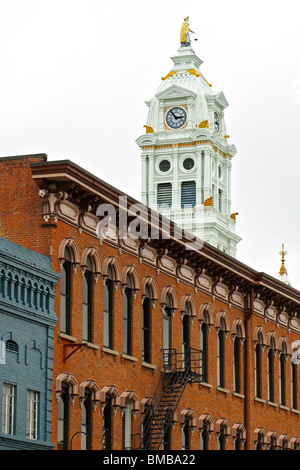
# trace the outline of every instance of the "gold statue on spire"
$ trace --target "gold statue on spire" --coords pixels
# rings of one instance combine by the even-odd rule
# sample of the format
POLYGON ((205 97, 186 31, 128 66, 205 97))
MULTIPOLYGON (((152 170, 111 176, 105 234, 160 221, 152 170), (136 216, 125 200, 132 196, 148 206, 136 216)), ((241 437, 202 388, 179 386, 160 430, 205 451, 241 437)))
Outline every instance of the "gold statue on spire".
POLYGON ((190 36, 189 32, 190 33, 194 34, 194 30, 193 32, 189 27, 189 16, 187 16, 184 20, 183 24, 182 25, 180 35, 180 39, 181 47, 183 47, 190 46, 191 42, 190 36))
POLYGON ((279 253, 281 256, 281 263, 282 261, 281 267, 279 273, 282 276, 286 274, 287 276, 287 272, 285 266, 285 256, 287 253, 287 251, 284 251, 284 244, 282 244, 282 249, 279 253))

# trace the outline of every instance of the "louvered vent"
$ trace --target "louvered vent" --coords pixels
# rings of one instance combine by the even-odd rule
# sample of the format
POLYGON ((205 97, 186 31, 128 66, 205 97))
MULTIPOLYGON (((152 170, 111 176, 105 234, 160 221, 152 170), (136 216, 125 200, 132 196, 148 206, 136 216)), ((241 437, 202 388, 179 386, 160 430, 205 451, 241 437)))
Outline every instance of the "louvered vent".
POLYGON ((186 182, 182 182, 181 189, 181 207, 184 208, 184 206, 193 207, 196 205, 196 185, 195 181, 184 181, 186 182))
POLYGON ((6 349, 7 351, 18 352, 18 345, 15 341, 11 340, 7 340, 6 343, 6 349))
POLYGON ((157 187, 157 203, 158 207, 164 206, 165 207, 171 207, 172 205, 172 187, 171 183, 159 183, 157 187))

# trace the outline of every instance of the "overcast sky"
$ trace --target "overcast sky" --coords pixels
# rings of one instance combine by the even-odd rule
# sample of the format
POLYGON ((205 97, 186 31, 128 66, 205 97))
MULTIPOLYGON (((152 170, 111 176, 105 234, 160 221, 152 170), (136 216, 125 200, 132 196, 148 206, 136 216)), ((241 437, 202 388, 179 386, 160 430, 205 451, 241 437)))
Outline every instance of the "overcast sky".
POLYGON ((183 19, 189 15, 191 29, 195 31, 198 41, 191 44, 203 62, 200 70, 216 91, 223 91, 229 103, 225 113, 229 142, 237 146, 237 155, 233 158, 232 188, 232 212, 238 212, 237 232, 243 239, 238 246, 237 258, 251 267, 277 277, 280 266, 279 252, 283 242, 287 250, 286 265, 292 286, 300 290, 299 202, 300 182, 299 126, 300 122, 300 55, 299 0, 206 1, 194 0, 108 0, 0 0, 0 156, 46 153, 49 160, 69 159, 140 201, 141 181, 140 152, 135 140, 143 133, 147 115, 145 101, 153 96, 161 81, 174 65, 170 58, 179 49, 179 34, 183 19))

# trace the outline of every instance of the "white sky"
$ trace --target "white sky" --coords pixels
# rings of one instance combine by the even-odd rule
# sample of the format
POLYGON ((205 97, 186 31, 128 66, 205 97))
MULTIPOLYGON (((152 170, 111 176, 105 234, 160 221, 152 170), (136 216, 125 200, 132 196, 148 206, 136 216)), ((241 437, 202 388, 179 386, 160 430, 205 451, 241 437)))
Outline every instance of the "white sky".
POLYGON ((223 91, 229 103, 225 113, 229 142, 237 146, 237 154, 233 160, 232 189, 232 212, 238 212, 237 233, 244 239, 238 246, 238 259, 253 268, 277 277, 280 266, 279 252, 283 242, 287 250, 286 265, 292 286, 300 290, 299 203, 300 47, 299 0, 253 0, 249 2, 238 0, 201 1, 197 0, 108 0, 0 0, 0 156, 46 153, 49 160, 69 159, 140 201, 141 179, 140 152, 135 140, 143 133, 147 115, 145 101, 153 96, 163 76, 169 72, 173 64, 170 58, 179 48, 179 34, 183 19, 189 15, 191 29, 197 33, 198 41, 191 44, 202 61, 201 71, 216 91, 223 91))

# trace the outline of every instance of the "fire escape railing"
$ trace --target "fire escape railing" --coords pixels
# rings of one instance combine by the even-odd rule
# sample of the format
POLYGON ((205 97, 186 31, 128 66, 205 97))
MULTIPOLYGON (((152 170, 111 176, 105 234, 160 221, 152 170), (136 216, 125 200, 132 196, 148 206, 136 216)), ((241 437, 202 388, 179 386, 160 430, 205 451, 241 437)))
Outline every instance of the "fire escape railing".
POLYGON ((167 432, 172 420, 174 413, 188 382, 201 382, 202 370, 201 351, 191 348, 186 348, 184 352, 178 352, 174 349, 163 350, 163 371, 161 379, 143 417, 139 435, 139 449, 150 450, 159 449, 162 445, 165 433, 167 432))

